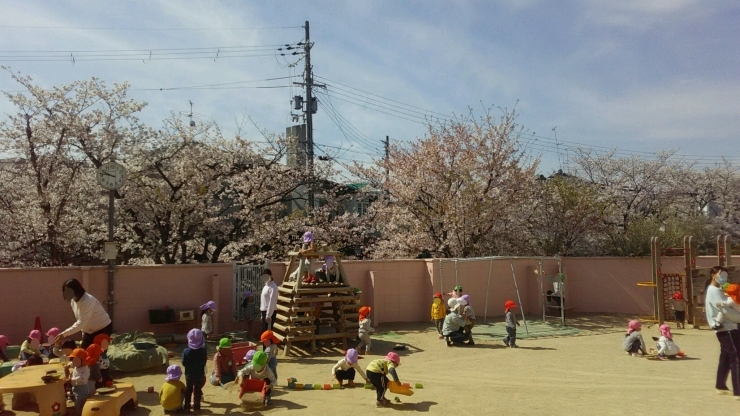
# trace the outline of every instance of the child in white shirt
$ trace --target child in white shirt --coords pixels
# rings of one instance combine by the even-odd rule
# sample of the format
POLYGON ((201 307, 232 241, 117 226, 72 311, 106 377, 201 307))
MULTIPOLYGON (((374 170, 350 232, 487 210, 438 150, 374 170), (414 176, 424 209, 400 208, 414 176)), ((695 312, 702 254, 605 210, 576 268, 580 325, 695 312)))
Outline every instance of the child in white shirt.
POLYGON ((339 384, 340 388, 344 388, 343 381, 347 379, 347 387, 354 387, 354 380, 356 373, 359 373, 366 383, 371 383, 364 372, 358 364, 359 354, 356 349, 348 349, 344 358, 338 361, 332 368, 332 374, 339 384))
POLYGON ((658 339, 657 346, 658 350, 657 354, 659 359, 667 358, 671 359, 675 359, 680 351, 679 347, 674 343, 669 324, 664 324, 659 327, 662 336, 658 339))
POLYGON ((724 314, 721 308, 731 308, 736 311, 740 312, 740 285, 734 284, 730 284, 726 287, 725 292, 728 297, 725 301, 720 301, 716 302, 715 306, 719 307, 719 312, 715 320, 715 324, 712 328, 714 331, 723 327, 724 318, 724 314))
POLYGON ((87 352, 81 348, 77 348, 69 355, 70 363, 67 365, 73 368, 69 381, 71 383, 74 396, 75 408, 77 416, 81 416, 84 406, 89 394, 89 387, 88 383, 90 375, 90 370, 87 364, 87 352))
POLYGON ((376 331, 371 325, 371 321, 368 317, 370 312, 371 312, 371 308, 367 306, 364 306, 359 309, 359 323, 358 334, 360 341, 357 348, 358 353, 364 346, 365 350, 365 354, 370 354, 372 342, 369 333, 376 331))
POLYGON ((678 329, 682 329, 685 328, 685 312, 688 306, 687 302, 680 291, 676 291, 673 295, 670 301, 671 306, 674 311, 674 314, 678 329))

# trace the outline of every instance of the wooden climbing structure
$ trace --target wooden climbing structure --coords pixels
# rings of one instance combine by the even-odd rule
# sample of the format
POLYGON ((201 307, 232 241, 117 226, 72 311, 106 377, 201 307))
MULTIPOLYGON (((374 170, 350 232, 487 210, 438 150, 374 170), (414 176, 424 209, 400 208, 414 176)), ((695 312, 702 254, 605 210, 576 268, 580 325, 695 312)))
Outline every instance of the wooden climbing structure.
POLYGON ((341 341, 343 350, 347 350, 348 338, 355 339, 357 335, 358 322, 359 296, 347 282, 341 259, 342 254, 327 247, 299 250, 297 246, 294 251, 289 252, 290 260, 283 282, 279 288, 276 319, 273 328, 274 334, 284 343, 283 356, 289 355, 292 347, 297 343, 304 342, 310 344, 310 353, 316 352, 316 340, 330 340, 341 341), (334 267, 322 281, 315 280, 312 265, 320 266, 327 256, 334 256, 334 267))

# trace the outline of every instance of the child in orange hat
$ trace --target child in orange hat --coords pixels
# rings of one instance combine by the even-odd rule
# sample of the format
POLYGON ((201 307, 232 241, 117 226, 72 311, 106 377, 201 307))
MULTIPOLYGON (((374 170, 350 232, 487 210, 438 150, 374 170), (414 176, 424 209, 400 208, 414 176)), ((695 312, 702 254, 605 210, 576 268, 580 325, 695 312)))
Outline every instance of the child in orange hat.
POLYGON ((76 413, 78 416, 82 415, 82 411, 89 394, 89 388, 88 383, 90 375, 90 370, 87 364, 88 357, 86 351, 81 348, 77 348, 69 354, 70 363, 67 365, 73 369, 68 381, 72 386, 72 390, 74 397, 75 407, 76 413))
POLYGON ((503 340, 507 347, 518 348, 518 345, 516 345, 516 327, 520 325, 511 309, 518 307, 513 301, 509 300, 505 302, 505 315, 507 336, 503 340))
POLYGON ((431 308, 431 318, 435 325, 438 331, 439 339, 443 339, 442 330, 444 322, 445 317, 447 313, 445 305, 443 298, 442 293, 438 292, 433 296, 433 302, 431 308))
POLYGON ((688 304, 683 295, 680 291, 676 291, 673 295, 670 301, 671 306, 674 311, 675 318, 677 325, 677 329, 681 329, 685 328, 685 312, 687 308, 688 304))
POLYGON ((712 329, 716 330, 723 327, 724 315, 722 308, 731 308, 735 310, 740 312, 740 285, 734 284, 730 284, 726 286, 725 292, 728 297, 725 301, 716 302, 716 306, 721 309, 720 310, 715 320, 716 324, 712 329))
POLYGON ((277 359, 278 347, 277 345, 280 341, 274 334, 272 330, 266 330, 261 334, 260 340, 263 344, 263 350, 267 355, 268 358, 267 365, 277 378, 277 373, 276 369, 277 365, 277 359))
POLYGON ((102 348, 93 342, 86 350, 87 356, 87 364, 90 370, 90 378, 88 383, 89 387, 89 395, 94 395, 96 390, 96 386, 102 384, 103 380, 99 363, 99 359, 103 352, 102 348))
POLYGON ((375 331, 375 329, 371 327, 371 321, 368 317, 371 311, 371 308, 367 306, 364 306, 359 309, 359 323, 358 334, 360 341, 356 349, 359 352, 361 352, 362 348, 365 347, 365 354, 370 354, 372 342, 370 337, 370 333, 375 331))
POLYGON ((113 381, 110 375, 110 361, 107 355, 107 352, 111 339, 110 335, 104 334, 99 334, 94 337, 93 343, 101 347, 102 352, 98 361, 103 382, 96 384, 96 388, 109 387, 113 385, 113 381))

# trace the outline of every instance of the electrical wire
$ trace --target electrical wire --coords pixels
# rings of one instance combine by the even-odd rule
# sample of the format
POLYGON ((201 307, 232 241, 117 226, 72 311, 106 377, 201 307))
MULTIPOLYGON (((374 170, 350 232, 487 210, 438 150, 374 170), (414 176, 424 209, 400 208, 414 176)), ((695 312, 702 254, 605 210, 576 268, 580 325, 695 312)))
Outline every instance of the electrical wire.
POLYGON ((104 27, 74 27, 52 26, 35 26, 13 25, 0 25, 0 29, 24 29, 35 30, 39 29, 48 30, 91 30, 114 31, 228 31, 251 30, 265 30, 288 29, 300 29, 304 26, 286 26, 246 27, 224 28, 126 28, 104 27))
POLYGON ((325 110, 328 116, 337 126, 342 134, 345 138, 350 143, 354 141, 367 150, 373 151, 373 149, 368 147, 362 140, 362 139, 356 136, 350 131, 346 130, 343 125, 332 112, 328 107, 323 104, 321 100, 317 100, 320 107, 325 110), (352 140, 348 135, 352 137, 352 140))
MULTIPOLYGON (((223 89, 221 88, 211 88, 214 87, 218 87, 233 86, 239 84, 280 80, 295 78, 292 76, 286 76, 284 77, 268 78, 256 80, 240 81, 224 83, 208 84, 189 86, 170 87, 154 88, 132 88, 131 91, 166 91, 175 90, 198 89, 223 89)), ((230 87, 233 88, 286 88, 289 86, 262 86, 260 87, 230 87)))
POLYGON ((325 106, 322 100, 318 100, 319 106, 321 106, 330 118, 340 129, 347 140, 351 140, 347 136, 348 133, 354 139, 353 141, 357 143, 362 147, 369 151, 378 153, 380 152, 378 148, 373 146, 371 141, 362 137, 361 133, 345 119, 342 121, 343 117, 335 110, 330 102, 330 107, 325 106))
POLYGON ((363 147, 368 148, 372 151, 380 153, 380 149, 376 145, 374 141, 371 138, 364 134, 358 129, 348 120, 343 116, 337 110, 334 106, 332 101, 330 95, 324 91, 318 90, 319 93, 326 97, 328 103, 331 111, 335 114, 340 123, 344 124, 349 130, 353 132, 355 137, 357 137, 358 141, 365 144, 363 147))

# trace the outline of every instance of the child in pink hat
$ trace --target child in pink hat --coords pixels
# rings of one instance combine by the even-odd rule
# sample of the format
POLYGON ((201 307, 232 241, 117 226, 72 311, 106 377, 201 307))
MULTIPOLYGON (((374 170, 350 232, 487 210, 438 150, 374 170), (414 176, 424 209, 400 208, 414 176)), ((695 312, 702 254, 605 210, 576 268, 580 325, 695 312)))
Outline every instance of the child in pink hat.
POLYGON ((628 331, 623 342, 623 348, 630 356, 638 356, 638 352, 645 356, 647 352, 644 340, 640 332, 642 325, 639 320, 631 320, 628 324, 628 331))
POLYGON ((4 335, 0 335, 0 359, 4 362, 8 362, 9 360, 6 354, 5 353, 7 345, 9 345, 9 341, 7 337, 4 335))
POLYGON ((165 383, 161 387, 159 395, 161 404, 165 412, 177 412, 183 408, 186 389, 185 385, 180 379, 182 375, 182 371, 179 365, 173 364, 168 367, 166 371, 167 375, 165 379, 165 383))
POLYGON ((679 347, 674 343, 670 327, 668 324, 663 324, 658 328, 662 336, 658 339, 657 346, 658 350, 657 354, 659 359, 667 358, 670 359, 675 359, 680 351, 679 347))
POLYGON ((27 360, 34 356, 39 357, 42 355, 40 350, 41 346, 41 332, 38 330, 32 330, 29 334, 27 338, 21 346, 21 349, 19 359, 23 361, 27 360))

